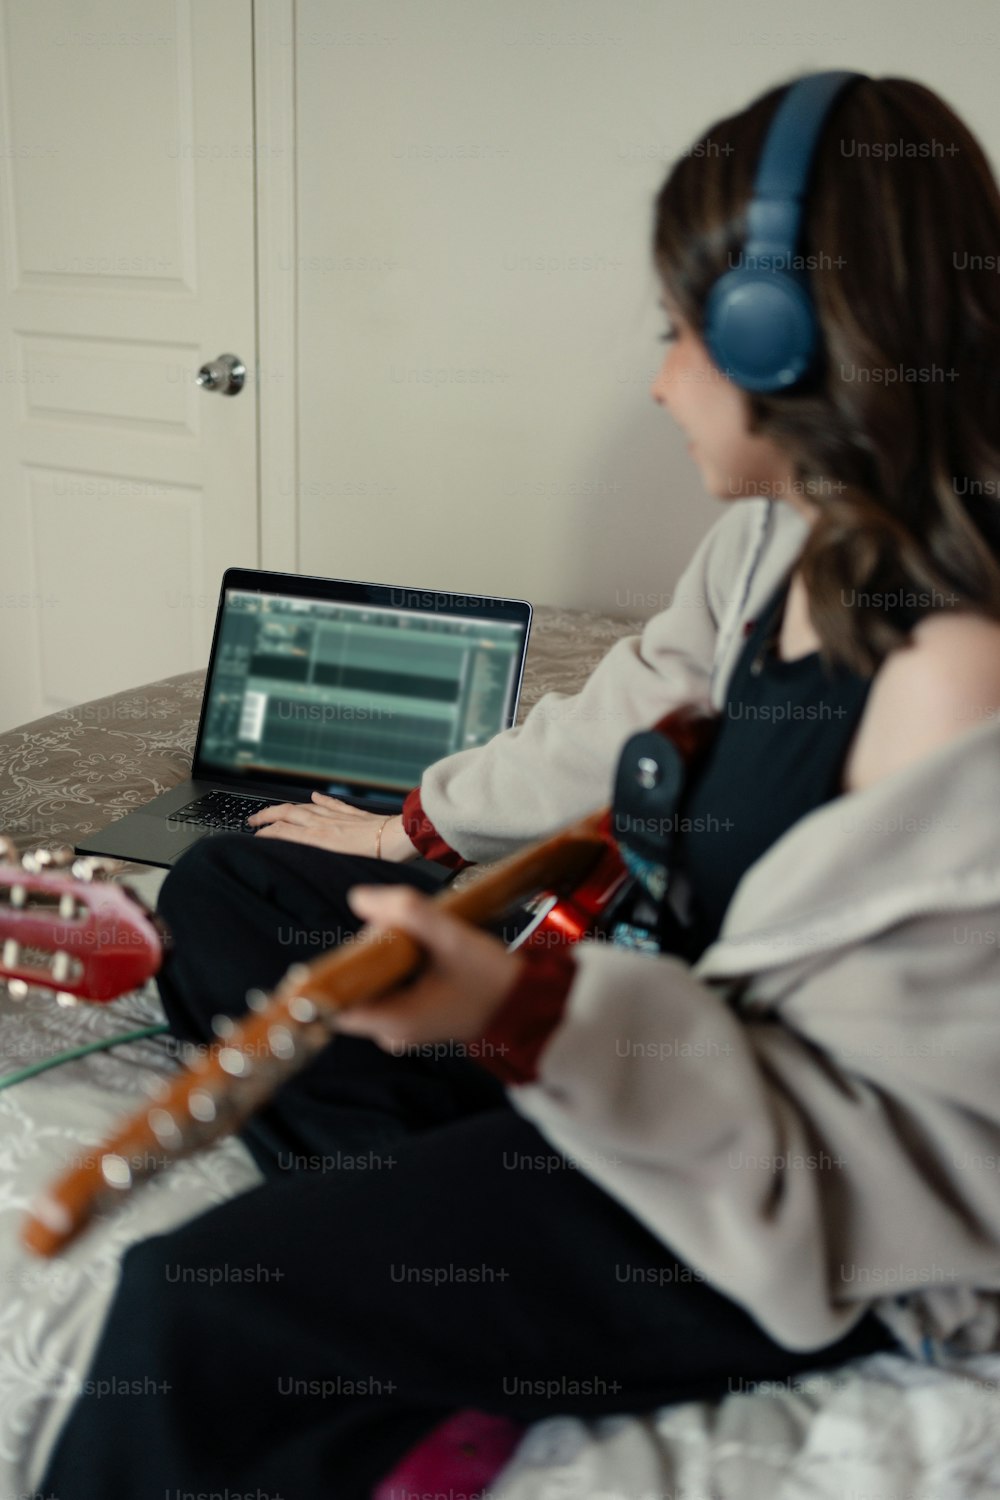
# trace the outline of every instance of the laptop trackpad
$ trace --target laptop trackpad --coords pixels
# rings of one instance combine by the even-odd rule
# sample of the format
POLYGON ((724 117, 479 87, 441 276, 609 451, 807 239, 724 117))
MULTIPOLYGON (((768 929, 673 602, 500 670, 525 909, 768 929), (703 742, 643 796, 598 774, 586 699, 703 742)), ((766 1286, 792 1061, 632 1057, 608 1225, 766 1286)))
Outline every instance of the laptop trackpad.
POLYGON ((204 834, 191 824, 173 822, 166 818, 149 816, 136 812, 96 833, 82 837, 75 847, 79 853, 94 853, 135 862, 163 866, 171 865, 204 834))

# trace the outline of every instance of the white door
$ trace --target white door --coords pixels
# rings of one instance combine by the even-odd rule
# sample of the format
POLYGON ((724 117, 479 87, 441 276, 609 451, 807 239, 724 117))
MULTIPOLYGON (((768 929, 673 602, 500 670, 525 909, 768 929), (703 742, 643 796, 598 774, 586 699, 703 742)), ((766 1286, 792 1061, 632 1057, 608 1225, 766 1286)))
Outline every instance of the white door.
POLYGON ((239 356, 255 371, 254 148, 252 7, 242 0, 0 0, 0 518, 0 730, 56 709, 205 664, 221 574, 226 566, 259 564, 255 387, 249 376, 239 396, 210 393, 194 384, 199 366, 225 352, 239 356))

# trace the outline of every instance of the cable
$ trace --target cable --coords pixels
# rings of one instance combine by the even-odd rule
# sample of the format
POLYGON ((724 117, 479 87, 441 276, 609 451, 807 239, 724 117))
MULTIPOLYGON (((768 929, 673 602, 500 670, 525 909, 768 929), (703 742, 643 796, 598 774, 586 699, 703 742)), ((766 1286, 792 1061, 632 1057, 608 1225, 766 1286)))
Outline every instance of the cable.
POLYGON ((160 1023, 130 1032, 123 1033, 87 1044, 29 1065, 10 1074, 0 1077, 0 1091, 61 1064, 73 1061, 100 1050, 105 1050, 122 1043, 139 1040, 165 1032, 170 1029, 167 1023, 160 1023))

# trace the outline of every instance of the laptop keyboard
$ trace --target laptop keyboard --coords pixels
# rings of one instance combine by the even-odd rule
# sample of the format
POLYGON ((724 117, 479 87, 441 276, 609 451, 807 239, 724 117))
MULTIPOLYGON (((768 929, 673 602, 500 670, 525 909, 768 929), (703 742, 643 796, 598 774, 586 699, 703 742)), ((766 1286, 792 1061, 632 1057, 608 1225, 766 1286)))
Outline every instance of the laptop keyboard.
POLYGON ((172 822, 184 822, 202 826, 255 833, 256 829, 247 826, 245 819, 265 807, 279 805, 278 799, 266 799, 220 791, 211 791, 168 816, 172 822))

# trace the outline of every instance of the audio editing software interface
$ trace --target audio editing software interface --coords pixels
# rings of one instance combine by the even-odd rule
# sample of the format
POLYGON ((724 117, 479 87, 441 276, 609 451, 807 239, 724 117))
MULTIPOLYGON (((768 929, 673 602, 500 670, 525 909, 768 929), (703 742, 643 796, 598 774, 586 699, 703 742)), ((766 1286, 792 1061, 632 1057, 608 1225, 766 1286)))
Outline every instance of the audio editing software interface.
POLYGON ((227 590, 212 681, 209 686, 201 759, 219 768, 246 773, 257 769, 346 783, 361 781, 400 792, 417 785, 426 766, 455 751, 485 743, 505 726, 505 711, 519 659, 524 626, 516 621, 486 621, 472 617, 227 590))

